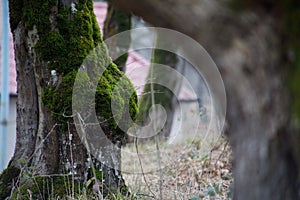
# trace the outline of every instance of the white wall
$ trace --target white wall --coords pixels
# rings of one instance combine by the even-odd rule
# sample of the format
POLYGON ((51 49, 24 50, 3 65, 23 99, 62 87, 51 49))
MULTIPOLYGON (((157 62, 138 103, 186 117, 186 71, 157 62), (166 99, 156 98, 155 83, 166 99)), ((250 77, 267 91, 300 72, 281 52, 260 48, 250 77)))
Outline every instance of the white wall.
POLYGON ((10 101, 9 116, 7 141, 7 149, 6 147, 7 152, 6 161, 6 165, 7 165, 13 155, 15 146, 16 136, 16 105, 17 97, 10 97, 10 101))

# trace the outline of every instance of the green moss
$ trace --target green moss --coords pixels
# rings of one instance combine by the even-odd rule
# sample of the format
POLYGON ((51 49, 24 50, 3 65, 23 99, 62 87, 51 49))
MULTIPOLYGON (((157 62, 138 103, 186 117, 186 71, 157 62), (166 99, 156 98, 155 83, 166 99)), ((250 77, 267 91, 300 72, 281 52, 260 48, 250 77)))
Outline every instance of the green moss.
MULTIPOLYGON (((73 12, 70 7, 63 5, 56 0, 37 0, 33 1, 25 0, 20 8, 15 5, 11 5, 21 13, 14 12, 17 16, 11 20, 14 29, 20 21, 26 29, 27 33, 36 28, 38 37, 37 44, 33 47, 37 54, 38 60, 47 65, 49 74, 43 77, 46 84, 42 84, 43 88, 42 93, 42 102, 51 111, 53 119, 59 124, 62 131, 66 130, 66 122, 69 121, 72 114, 72 96, 75 78, 79 76, 79 84, 77 85, 83 96, 91 91, 88 89, 96 80, 97 86, 95 97, 96 105, 95 107, 96 113, 108 121, 109 127, 109 132, 113 133, 110 138, 124 138, 124 133, 117 127, 117 123, 112 116, 111 107, 111 101, 114 91, 117 93, 115 102, 119 112, 117 115, 118 119, 126 122, 124 112, 128 110, 133 119, 137 111, 137 98, 132 84, 128 78, 124 78, 118 87, 119 82, 124 74, 119 71, 116 65, 112 63, 106 47, 103 42, 93 9, 93 4, 92 0, 80 0, 75 3, 77 11, 73 12), (79 68, 94 48, 101 43, 101 47, 95 56, 88 60, 86 71, 77 72, 79 68), (49 80, 50 74, 50 70, 55 70, 58 76, 58 80, 55 84, 49 80), (95 75, 99 74, 99 68, 103 69, 108 66, 101 77, 95 75), (125 108, 126 102, 130 106, 125 108), (129 91, 133 91, 132 95, 129 91)), ((21 183, 19 191, 15 191, 14 196, 21 194, 25 200, 29 198, 28 189, 34 194, 33 199, 46 199, 50 195, 59 196, 66 193, 67 189, 64 185, 66 180, 61 177, 31 177, 21 183), (54 194, 51 189, 55 190, 54 194)), ((84 98, 82 102, 76 102, 85 105, 84 98)), ((99 172, 97 177, 101 178, 99 172)))
MULTIPOLYGON (((51 9, 58 1, 25 1, 21 16, 22 16, 22 21, 28 31, 36 27, 39 35, 39 39, 35 47, 34 47, 40 60, 46 62, 49 70, 55 70, 61 79, 57 85, 49 85, 44 88, 42 92, 42 99, 44 104, 51 110, 53 118, 63 125, 68 119, 63 116, 71 116, 72 96, 73 87, 77 71, 92 49, 103 42, 93 9, 93 4, 91 0, 85 1, 79 1, 75 4, 77 11, 72 12, 70 7, 59 6, 55 18, 57 22, 57 28, 51 28, 50 17, 51 13, 51 9)), ((109 127, 117 134, 121 133, 117 126, 117 122, 113 119, 111 111, 111 103, 112 93, 119 80, 123 75, 111 61, 105 45, 101 45, 95 63, 100 67, 109 66, 100 79, 98 85, 96 92, 96 108, 97 114, 109 120, 109 127)), ((128 79, 124 79, 123 88, 119 88, 114 91, 118 92, 116 104, 120 111, 117 116, 119 121, 123 118, 121 111, 127 111, 124 107, 125 100, 123 98, 128 88, 134 88, 128 79)), ((130 99, 130 112, 133 118, 137 110, 135 92, 130 99)), ((84 89, 88 83, 94 81, 89 79, 89 73, 92 74, 91 69, 87 69, 88 73, 82 74, 81 78, 83 79, 81 87, 84 89)), ((67 126, 62 126, 63 129, 67 126)))
MULTIPOLYGON (((75 180, 72 181, 72 176, 30 176, 25 179, 16 187, 12 193, 11 199, 18 199, 22 200, 33 199, 68 199, 71 197, 75 197, 75 199, 89 198, 93 199, 95 198, 95 194, 93 190, 93 186, 95 183, 95 178, 90 179, 87 183, 89 184, 84 184, 75 180)), ((128 194, 128 189, 125 185, 121 191, 113 190, 107 190, 108 187, 102 184, 103 180, 103 175, 101 171, 95 170, 97 182, 100 183, 99 188, 101 192, 106 192, 106 198, 109 199, 122 199, 129 199, 121 194, 128 194)), ((5 199, 11 195, 11 188, 5 195, 1 193, 1 199, 5 199)))
MULTIPOLYGON (((52 112, 52 116, 57 122, 64 124, 69 119, 63 116, 71 116, 72 114, 72 109, 71 111, 72 103, 72 95, 74 82, 77 74, 77 71, 71 71, 63 77, 59 87, 57 88, 54 86, 47 88, 44 89, 42 93, 42 100, 45 106, 46 105, 52 112)), ((82 72, 80 73, 80 77, 82 80, 82 84, 87 83, 90 81, 86 72, 82 72)), ((89 88, 85 86, 87 85, 82 85, 82 88, 89 88)))
POLYGON ((16 181, 16 180, 20 173, 20 170, 17 168, 11 166, 4 170, 0 176, 0 199, 5 199, 5 198, 10 196, 11 191, 13 187, 13 185, 16 181))
MULTIPOLYGON (((131 124, 128 121, 127 113, 130 113, 130 117, 134 120, 136 118, 137 108, 137 97, 132 84, 129 79, 125 77, 119 83, 120 77, 124 76, 113 63, 112 63, 99 79, 98 85, 96 89, 95 98, 95 108, 97 116, 101 116, 108 124, 112 134, 110 139, 112 139, 116 136, 123 138, 126 134, 118 128, 118 122, 123 124, 121 126, 129 128, 131 124), (111 107, 112 98, 115 98, 114 106, 118 112, 117 115, 113 115, 111 107)), ((72 96, 74 81, 77 75, 77 87, 76 91, 82 91, 81 96, 89 96, 87 88, 92 84, 87 72, 83 71, 81 72, 73 71, 64 76, 59 88, 58 89, 54 86, 43 90, 42 99, 45 105, 52 111, 52 115, 55 120, 63 124, 69 119, 63 116, 72 116, 72 96)), ((78 106, 86 106, 85 98, 81 98, 83 102, 76 102, 78 106)))
POLYGON ((124 127, 127 129, 132 125, 128 121, 129 117, 134 120, 136 119, 136 114, 138 109, 137 102, 137 97, 136 93, 132 84, 128 78, 124 77, 120 80, 120 78, 125 75, 119 71, 115 64, 111 64, 104 72, 102 77, 99 80, 98 85, 96 91, 95 101, 96 105, 96 113, 98 116, 102 116, 109 125, 110 130, 112 130, 113 134, 110 138, 115 142, 115 136, 118 136, 118 138, 124 138, 125 136, 124 132, 119 129, 118 126, 124 127), (113 106, 117 112, 113 115, 111 107, 113 106), (114 97, 113 105, 111 104, 114 97), (126 115, 129 113, 130 116, 126 115))
POLYGON ((43 0, 31 1, 28 0, 24 1, 13 1, 10 4, 10 15, 12 31, 16 28, 17 25, 21 20, 27 31, 32 30, 35 26, 39 36, 39 40, 35 47, 38 53, 40 59, 49 63, 49 69, 55 69, 57 72, 66 74, 72 70, 77 70, 89 51, 102 41, 99 29, 93 9, 93 5, 92 1, 79 1, 76 5, 77 12, 72 13, 71 8, 59 5, 57 0, 43 0), (58 10, 53 9, 58 3, 58 10), (50 18, 54 20, 56 22, 50 22, 50 18), (53 24, 54 23, 56 27, 54 29, 53 24))
POLYGON ((39 57, 40 59, 48 62, 48 68, 58 70, 58 74, 64 71, 66 71, 65 67, 66 67, 65 63, 67 63, 67 57, 61 55, 65 55, 68 53, 67 49, 67 45, 62 35, 55 31, 50 31, 43 36, 35 46, 36 49, 39 53, 39 57))

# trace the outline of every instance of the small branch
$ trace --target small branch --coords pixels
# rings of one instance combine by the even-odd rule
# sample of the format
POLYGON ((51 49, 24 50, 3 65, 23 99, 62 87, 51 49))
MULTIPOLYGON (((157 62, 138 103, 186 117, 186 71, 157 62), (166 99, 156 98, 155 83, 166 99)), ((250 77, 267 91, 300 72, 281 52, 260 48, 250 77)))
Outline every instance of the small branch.
POLYGON ((135 137, 135 142, 134 140, 135 146, 137 153, 138 158, 141 169, 142 175, 146 185, 148 189, 154 196, 154 197, 156 196, 154 192, 151 190, 150 186, 147 181, 145 175, 141 159, 139 154, 139 150, 137 142, 137 137, 135 137))

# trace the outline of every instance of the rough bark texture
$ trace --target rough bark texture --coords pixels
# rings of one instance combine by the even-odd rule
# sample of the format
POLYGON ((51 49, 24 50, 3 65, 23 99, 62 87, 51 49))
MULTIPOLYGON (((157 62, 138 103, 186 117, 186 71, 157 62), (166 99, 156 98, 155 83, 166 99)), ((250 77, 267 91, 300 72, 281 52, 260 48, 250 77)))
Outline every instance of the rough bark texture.
POLYGON ((119 0, 114 2, 125 10, 135 13, 154 25, 178 30, 190 36, 199 42, 210 54, 218 66, 224 81, 227 93, 228 107, 227 119, 228 125, 227 131, 234 155, 234 199, 252 200, 257 199, 298 199, 298 170, 291 141, 290 116, 290 101, 285 79, 286 69, 282 68, 283 62, 281 53, 281 37, 278 22, 274 16, 265 12, 243 12, 236 14, 227 9, 226 1, 198 0, 185 1, 171 0, 162 1, 156 0, 119 0))
MULTIPOLYGON (((69 189, 65 188, 66 180, 56 176, 60 173, 61 177, 67 176, 83 187, 85 183, 93 177, 99 180, 92 182, 104 196, 111 192, 119 192, 126 194, 125 184, 120 174, 120 151, 111 152, 110 157, 115 163, 117 167, 107 166, 90 156, 78 135, 72 117, 72 91, 77 71, 90 50, 102 42, 99 28, 94 14, 92 1, 58 1, 54 0, 44 1, 16 1, 10 1, 10 23, 14 38, 18 88, 17 119, 17 142, 14 155, 5 174, 13 173, 8 180, 3 180, 4 174, 0 178, 0 194, 1 200, 11 194, 12 182, 18 176, 15 172, 21 169, 20 177, 28 175, 36 180, 34 185, 30 179, 21 180, 14 186, 21 189, 13 193, 20 193, 22 199, 28 196, 27 188, 33 192, 34 198, 39 198, 47 199, 48 192, 44 193, 35 189, 48 180, 38 176, 43 176, 51 179, 54 188, 48 188, 48 191, 54 191, 54 195, 62 195, 69 189), (59 188, 57 194, 55 188, 59 188), (101 183, 100 188, 97 181, 101 183)), ((110 108, 111 97, 114 88, 123 75, 111 61, 106 46, 104 45, 98 58, 97 67, 102 68, 107 67, 107 71, 101 77, 96 77, 99 82, 95 100, 103 103, 96 104, 94 109, 102 120, 107 120, 109 124, 105 124, 107 137, 112 140, 112 143, 118 145, 124 141, 125 133, 117 129, 110 108)), ((121 111, 130 109, 131 116, 135 116, 136 108, 136 95, 134 91, 128 109, 120 107, 121 111)), ((127 89, 134 87, 126 77, 121 84, 127 89)), ((93 68, 81 73, 92 73, 93 68)))
POLYGON ((16 148, 21 150, 15 153, 15 157, 16 161, 12 160, 12 164, 16 165, 17 160, 21 158, 30 158, 35 148, 36 132, 38 125, 38 110, 37 87, 35 83, 34 69, 29 65, 32 63, 32 59, 30 55, 28 55, 24 36, 24 28, 22 31, 21 25, 15 32, 19 37, 14 38, 15 47, 19 50, 15 52, 16 60, 16 65, 21 67, 17 67, 18 81, 24 82, 24 84, 18 84, 18 96, 23 98, 18 98, 17 105, 17 113, 21 113, 17 117, 17 138, 23 137, 23 140, 16 140, 16 148), (28 118, 21 120, 23 118, 20 116, 28 116, 28 118))

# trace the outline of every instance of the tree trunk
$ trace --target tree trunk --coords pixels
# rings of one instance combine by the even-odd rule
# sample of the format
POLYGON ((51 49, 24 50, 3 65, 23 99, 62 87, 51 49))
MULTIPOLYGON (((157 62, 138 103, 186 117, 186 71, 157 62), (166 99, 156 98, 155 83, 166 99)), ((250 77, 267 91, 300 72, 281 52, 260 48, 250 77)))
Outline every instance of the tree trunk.
MULTIPOLYGON (((103 164, 90 152, 86 148, 79 135, 74 123, 72 111, 72 90, 77 72, 90 50, 102 43, 99 27, 94 14, 92 1, 62 1, 10 1, 10 22, 14 38, 18 88, 17 116, 17 141, 14 155, 8 167, 0 177, 0 195, 1 199, 11 195, 28 196, 28 190, 33 192, 34 198, 46 198, 50 195, 58 196, 71 195, 66 193, 71 187, 73 191, 80 189, 91 189, 91 185, 86 184, 93 180, 94 193, 105 196, 110 192, 114 193, 119 192, 123 195, 127 193, 123 179, 120 174, 120 151, 113 151, 107 156, 114 161, 115 166, 108 166, 103 164), (49 187, 42 191, 35 188, 44 188, 42 184, 48 183, 50 177, 54 188, 49 187), (72 186, 65 183, 69 177, 72 181, 72 186), (22 189, 10 192, 13 187, 22 189), (22 180, 27 175, 32 178, 22 180), (8 175, 9 179, 4 181, 5 176, 8 175), (12 180, 17 181, 12 185, 12 180), (48 191, 53 191, 54 195, 48 191)), ((102 77, 94 77, 93 73, 94 68, 87 66, 86 73, 92 78, 100 79, 98 86, 102 89, 97 89, 96 100, 104 103, 95 105, 99 119, 109 121, 100 125, 105 127, 105 133, 115 147, 120 148, 120 144, 125 141, 125 134, 115 124, 110 105, 113 90, 123 75, 111 61, 105 45, 101 45, 101 53, 97 67, 103 69, 107 68, 102 77)), ((130 113, 133 118, 137 110, 136 103, 136 95, 134 92, 130 101, 130 113)), ((129 80, 125 76, 121 85, 127 88, 134 88, 129 80)), ((129 110, 121 106, 120 110, 129 110)), ((116 96, 121 99, 124 96, 116 96)), ((123 95, 120 91, 119 95, 123 95)))
MULTIPOLYGON (((150 123, 149 111, 152 105, 158 104, 162 105, 166 112, 167 116, 166 121, 161 131, 156 135, 162 140, 166 141, 170 135, 172 125, 175 111, 176 104, 178 104, 177 97, 179 94, 181 83, 181 81, 175 76, 166 75, 157 64, 164 65, 172 68, 177 71, 182 72, 183 66, 179 65, 180 59, 173 53, 158 49, 155 49, 153 55, 154 56, 153 61, 154 64, 152 64, 147 77, 147 81, 139 103, 139 113, 137 118, 137 122, 143 125, 150 123), (167 83, 165 85, 155 84, 156 80, 163 80, 162 82, 167 83), (167 89, 166 85, 171 87, 167 89)), ((141 133, 144 137, 148 133, 141 133)), ((151 139, 153 135, 149 136, 147 140, 151 139)), ((164 42, 158 39, 157 38, 157 42, 164 42)), ((141 137, 140 140, 144 140, 141 137)))
POLYGON ((147 21, 155 25, 178 30, 190 36, 200 43, 208 51, 219 68, 225 84, 227 94, 228 106, 227 120, 228 124, 227 132, 233 151, 234 159, 233 163, 234 169, 234 199, 250 200, 255 199, 298 199, 298 170, 291 139, 290 118, 291 114, 289 94, 285 77, 286 71, 282 66, 284 62, 282 54, 281 34, 278 28, 278 20, 270 14, 259 9, 255 12, 247 11, 235 13, 228 9, 227 1, 185 1, 173 0, 169 1, 149 0, 142 1, 132 0, 119 0, 114 2, 126 10, 143 17, 147 21))
MULTIPOLYGON (((112 36, 122 32, 127 31, 131 29, 131 14, 128 14, 119 10, 113 5, 111 1, 108 1, 108 6, 106 18, 104 24, 103 32, 103 36, 104 40, 112 36)), ((118 51, 122 51, 126 52, 126 53, 122 55, 114 61, 118 68, 125 73, 126 69, 126 63, 128 55, 127 51, 128 51, 130 46, 131 40, 130 34, 127 34, 125 39, 124 37, 113 40, 111 40, 111 44, 107 44, 109 47, 109 53, 111 57, 115 57, 114 55, 118 54, 118 51)))

